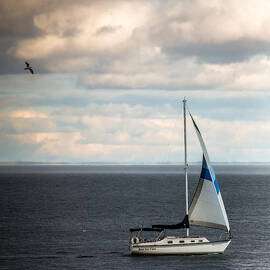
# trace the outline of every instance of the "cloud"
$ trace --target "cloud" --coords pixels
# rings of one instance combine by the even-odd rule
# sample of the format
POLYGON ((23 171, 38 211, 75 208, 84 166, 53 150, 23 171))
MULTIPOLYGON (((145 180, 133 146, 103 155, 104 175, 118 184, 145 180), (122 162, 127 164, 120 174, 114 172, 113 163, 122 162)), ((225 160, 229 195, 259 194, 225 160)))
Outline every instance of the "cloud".
POLYGON ((269 42, 269 35, 267 31, 270 22, 268 14, 270 7, 269 2, 264 0, 256 1, 251 0, 247 1, 207 1, 194 0, 190 1, 174 1, 167 5, 162 6, 160 11, 161 25, 154 24, 151 28, 151 36, 161 43, 163 48, 168 49, 183 50, 187 52, 188 46, 191 47, 190 52, 195 52, 197 46, 197 53, 199 53, 199 48, 203 45, 202 52, 207 45, 214 50, 216 46, 223 44, 224 48, 229 44, 237 43, 244 45, 246 41, 269 42))
MULTIPOLYGON (((13 41, 13 45, 7 50, 10 57, 23 60, 28 58, 39 68, 39 72, 64 72, 76 74, 84 85, 92 89, 96 88, 119 89, 170 89, 175 90, 198 89, 232 89, 239 90, 252 89, 265 89, 268 82, 267 76, 263 76, 259 71, 266 67, 269 55, 269 16, 270 5, 267 0, 229 1, 203 1, 199 0, 159 2, 145 1, 116 1, 112 4, 107 1, 60 1, 56 3, 47 0, 45 5, 24 0, 25 4, 22 8, 21 25, 27 20, 28 26, 13 41), (239 69, 254 63, 252 69, 239 69)), ((11 17, 11 29, 16 28, 15 24, 19 23, 18 19, 11 17)), ((6 3, 2 6, 8 11, 15 2, 6 3)))
MULTIPOLYGON (((266 160, 269 152, 266 135, 269 131, 269 75, 270 71, 269 40, 269 0, 252 1, 204 1, 200 0, 180 1, 113 1, 63 0, 57 1, 5 0, 0 2, 0 56, 1 60, 0 111, 0 136, 3 149, 11 149, 7 158, 3 153, 0 159, 20 159, 24 156, 17 153, 16 148, 33 160, 50 161, 165 161, 168 156, 168 144, 171 144, 169 161, 181 161, 183 153, 181 123, 176 125, 174 119, 178 109, 176 102, 187 96, 190 106, 206 139, 211 158, 216 161, 266 160), (24 73, 24 60, 29 61, 37 73, 33 76, 24 73)), ((189 157, 194 161, 201 159, 194 133, 190 138, 189 157)))
POLYGON ((270 121, 232 121, 220 121, 205 119, 198 119, 199 126, 204 137, 211 152, 210 157, 211 155, 212 160, 219 161, 236 161, 235 157, 237 154, 237 159, 244 162, 260 160, 261 161, 265 161, 266 153, 268 153, 270 148, 266 142, 270 129, 270 121), (252 156, 255 151, 256 155, 252 156))
POLYGON ((37 132, 46 131, 51 131, 57 129, 53 122, 49 118, 46 114, 32 110, 15 110, 0 114, 1 123, 2 123, 0 128, 1 132, 7 135, 22 134, 37 132))
POLYGON ((145 3, 142 6, 140 2, 132 2, 116 1, 114 5, 96 4, 82 5, 79 3, 58 8, 52 11, 34 16, 34 25, 44 33, 39 38, 23 40, 14 48, 14 52, 17 57, 43 58, 58 53, 58 47, 51 47, 51 42, 62 45, 62 50, 71 55, 84 53, 89 56, 94 53, 114 53, 120 50, 119 46, 125 42, 131 37, 133 30, 147 22, 149 11, 149 4, 145 3), (40 54, 33 56, 30 50, 31 46, 38 49, 40 54), (47 48, 43 45, 49 45, 51 49, 48 54, 46 50, 42 52, 41 47, 47 48), (134 10, 137 11, 135 15, 134 10))
MULTIPOLYGON (((143 152, 147 149, 152 153, 164 148, 164 139, 166 142, 168 135, 166 129, 171 126, 171 121, 155 109, 142 106, 131 106, 127 104, 109 104, 105 105, 89 104, 85 110, 77 109, 77 113, 74 114, 74 109, 68 113, 52 113, 49 115, 33 110, 15 110, 1 115, 2 128, 1 129, 1 134, 21 147, 24 145, 32 145, 31 149, 35 149, 34 153, 28 155, 28 160, 37 156, 43 161, 52 160, 61 160, 76 161, 80 160, 87 161, 112 161, 116 156, 121 162, 126 160, 133 161, 139 157, 144 156, 143 152), (123 157, 123 153, 132 152, 132 149, 136 151, 129 157, 123 157), (87 116, 91 112, 93 116, 87 116), (146 119, 143 115, 147 115, 146 119)), ((152 159, 149 155, 145 160, 152 159)))
POLYGON ((23 59, 33 59, 38 58, 45 57, 53 53, 54 52, 58 52, 62 49, 64 48, 65 42, 65 41, 60 38, 56 36, 45 36, 45 37, 19 41, 18 45, 20 49, 16 51, 16 56, 23 59))
POLYGON ((11 118, 34 118, 45 119, 43 118, 47 119, 49 117, 46 114, 38 112, 31 110, 15 110, 17 111, 12 111, 10 115, 11 118))
POLYGON ((243 62, 229 63, 220 65, 215 63, 203 63, 199 62, 195 59, 187 59, 175 61, 166 69, 162 66, 152 64, 144 66, 140 69, 139 66, 127 64, 125 71, 120 72, 117 66, 109 73, 91 74, 83 76, 83 83, 92 88, 130 88, 175 90, 198 89, 241 90, 263 90, 268 89, 269 81, 269 58, 265 56, 258 56, 243 62))
MULTIPOLYGON (((32 149, 32 153, 28 152, 27 160, 50 161, 85 162, 95 161, 118 162, 181 162, 183 158, 183 147, 182 114, 177 118, 174 110, 169 104, 159 107, 138 105, 132 106, 128 104, 99 104, 92 103, 83 108, 66 108, 46 114, 35 110, 15 110, 1 116, 1 139, 12 143, 22 150, 24 145, 32 149)), ((196 110, 192 110, 194 116, 206 142, 212 161, 265 161, 265 154, 269 152, 270 146, 266 143, 270 125, 269 118, 267 121, 241 120, 236 118, 235 121, 214 119, 197 115, 196 110), (256 151, 256 155, 252 156, 256 151)), ((198 161, 201 157, 201 151, 191 121, 188 121, 188 129, 189 161, 198 161)))

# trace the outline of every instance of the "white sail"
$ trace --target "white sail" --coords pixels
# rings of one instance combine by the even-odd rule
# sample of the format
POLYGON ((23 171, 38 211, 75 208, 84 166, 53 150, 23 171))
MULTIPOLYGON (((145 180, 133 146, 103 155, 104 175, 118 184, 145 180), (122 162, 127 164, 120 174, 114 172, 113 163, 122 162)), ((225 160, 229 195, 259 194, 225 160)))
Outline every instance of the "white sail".
POLYGON ((199 182, 191 204, 189 210, 189 221, 191 225, 196 225, 215 228, 226 230, 230 232, 230 228, 226 212, 217 180, 213 169, 210 164, 208 155, 203 139, 199 130, 193 118, 190 114, 192 120, 201 146, 203 151, 203 158, 201 174, 199 182))

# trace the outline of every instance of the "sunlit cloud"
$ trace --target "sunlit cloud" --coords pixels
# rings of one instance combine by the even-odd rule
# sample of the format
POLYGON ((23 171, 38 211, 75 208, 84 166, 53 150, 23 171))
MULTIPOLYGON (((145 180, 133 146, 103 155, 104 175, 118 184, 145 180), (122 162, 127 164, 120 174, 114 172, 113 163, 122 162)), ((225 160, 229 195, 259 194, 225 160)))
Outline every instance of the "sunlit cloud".
POLYGON ((246 3, 231 1, 205 1, 193 0, 158 4, 150 1, 115 1, 113 6, 105 1, 88 3, 80 2, 73 4, 69 2, 65 5, 55 7, 33 15, 33 26, 38 30, 36 36, 19 40, 8 52, 20 59, 28 59, 39 60, 43 69, 52 72, 77 72, 85 84, 92 88, 148 88, 183 89, 187 87, 195 88, 227 88, 244 89, 247 85, 253 89, 265 88, 267 76, 261 80, 261 69, 268 68, 269 38, 268 30, 270 23, 268 16, 270 8, 268 1, 262 0, 258 2, 251 0, 246 3), (247 65, 250 67, 245 69, 241 68, 247 65))
POLYGON ((48 116, 46 114, 34 111, 35 110, 15 110, 17 111, 13 111, 10 113, 10 117, 15 118, 48 118, 48 116))

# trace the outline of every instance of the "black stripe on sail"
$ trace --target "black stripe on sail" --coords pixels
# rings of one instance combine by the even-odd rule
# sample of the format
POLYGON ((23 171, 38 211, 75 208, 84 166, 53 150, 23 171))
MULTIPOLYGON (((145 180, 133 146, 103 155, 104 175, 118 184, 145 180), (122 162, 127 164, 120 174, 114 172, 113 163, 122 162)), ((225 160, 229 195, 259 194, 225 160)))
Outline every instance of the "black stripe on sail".
POLYGON ((186 215, 183 220, 183 221, 177 224, 169 225, 165 225, 161 224, 157 225, 152 225, 152 228, 156 228, 169 229, 174 229, 189 228, 189 219, 188 215, 186 215))
POLYGON ((195 122, 190 112, 189 113, 189 114, 192 120, 195 127, 201 136, 200 129, 199 131, 198 127, 195 122))

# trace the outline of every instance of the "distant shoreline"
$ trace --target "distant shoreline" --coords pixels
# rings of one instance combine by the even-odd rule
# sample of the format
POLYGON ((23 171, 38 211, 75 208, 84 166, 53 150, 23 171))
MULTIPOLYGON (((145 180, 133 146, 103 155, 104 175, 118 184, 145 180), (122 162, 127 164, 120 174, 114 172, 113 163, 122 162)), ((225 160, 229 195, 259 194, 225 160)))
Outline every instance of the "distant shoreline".
MULTIPOLYGON (((185 164, 183 163, 123 163, 97 162, 89 162, 79 163, 57 162, 51 162, 53 163, 45 162, 30 162, 26 161, 28 162, 0 162, 0 166, 182 166, 185 164)), ((239 165, 243 166, 262 165, 266 166, 269 165, 270 167, 270 162, 211 162, 212 165, 216 166, 220 165, 223 166, 235 166, 239 165)), ((201 162, 190 162, 189 165, 192 166, 201 165, 201 162)))

